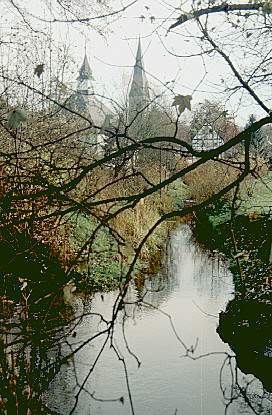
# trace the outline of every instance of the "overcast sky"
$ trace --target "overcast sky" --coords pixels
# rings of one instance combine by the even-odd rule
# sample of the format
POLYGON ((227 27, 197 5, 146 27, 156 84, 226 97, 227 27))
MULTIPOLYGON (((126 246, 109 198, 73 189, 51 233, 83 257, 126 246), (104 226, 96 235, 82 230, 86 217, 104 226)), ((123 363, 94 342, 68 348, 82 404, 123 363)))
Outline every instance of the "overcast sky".
MULTIPOLYGON (((177 94, 193 94, 193 105, 207 98, 224 102, 221 93, 224 89, 223 80, 229 76, 230 71, 221 58, 216 56, 206 57, 204 66, 202 58, 198 56, 187 58, 183 57, 199 51, 193 36, 197 33, 194 23, 187 23, 184 27, 166 35, 166 31, 173 22, 178 14, 169 4, 173 5, 181 3, 172 0, 168 2, 157 0, 138 0, 136 4, 120 15, 108 29, 104 37, 89 29, 69 29, 68 37, 73 55, 80 61, 84 53, 84 47, 86 42, 87 52, 94 75, 98 92, 104 92, 104 86, 108 95, 118 99, 123 93, 131 75, 132 67, 134 63, 137 45, 137 38, 141 35, 144 58, 144 62, 150 85, 158 91, 163 88, 163 84, 169 82, 168 87, 172 87, 171 81, 175 80, 173 91, 177 94), (179 55, 181 57, 173 56, 169 52, 179 55)), ((249 97, 245 95, 242 106, 236 95, 226 102, 226 108, 235 113, 240 123, 245 123, 252 112, 260 115, 264 115, 249 97)), ((211 18, 219 31, 224 17, 219 15, 211 18)), ((191 1, 187 1, 187 6, 190 7, 191 1)))
MULTIPOLYGON (((110 27, 104 38, 100 36, 95 32, 87 29, 79 31, 69 29, 69 40, 71 49, 80 61, 83 57, 85 40, 87 42, 87 52, 97 83, 105 85, 108 92, 118 95, 118 89, 125 86, 130 76, 135 59, 138 36, 141 36, 145 67, 151 86, 159 90, 163 88, 163 84, 175 80, 174 92, 184 94, 192 94, 196 88, 199 90, 193 94, 196 101, 202 100, 209 95, 211 97, 212 88, 205 82, 198 87, 199 83, 203 77, 205 72, 201 57, 187 59, 173 56, 169 51, 181 55, 185 55, 196 51, 193 38, 189 39, 171 33, 165 36, 166 30, 174 20, 162 21, 171 15, 171 11, 158 1, 151 0, 139 1, 123 14, 110 27), (150 20, 155 16, 155 22, 150 20), (142 20, 140 16, 146 17, 142 20), (158 27, 161 24, 163 28, 158 27)), ((216 71, 220 74, 223 69, 223 65, 220 66, 219 59, 214 58, 207 69, 214 80, 216 71)))
MULTIPOLYGON (((218 56, 205 57, 205 66, 202 58, 198 56, 188 58, 184 56, 200 52, 193 37, 197 32, 193 22, 188 22, 183 27, 171 32, 166 37, 166 31, 179 14, 173 7, 181 2, 174 0, 138 0, 134 5, 116 17, 115 21, 102 30, 103 36, 94 30, 83 25, 68 25, 57 23, 51 24, 51 29, 55 42, 65 43, 70 48, 70 53, 74 58, 76 63, 75 67, 79 68, 84 55, 85 46, 95 80, 95 87, 97 92, 118 99, 125 95, 127 86, 131 75, 136 53, 138 36, 141 36, 144 56, 144 63, 150 85, 157 93, 166 88, 165 83, 174 94, 193 95, 193 106, 207 98, 225 103, 226 109, 235 113, 240 123, 245 123, 251 113, 262 115, 253 103, 251 99, 246 96, 242 103, 234 96, 228 101, 224 101, 221 93, 224 89, 224 79, 228 78, 230 70, 218 56), (179 55, 175 57, 172 53, 179 55)), ((40 0, 30 0, 32 12, 43 17, 43 13, 40 0)), ((216 30, 220 32, 224 17, 217 16, 210 19, 217 26, 216 30)), ((120 0, 113 0, 113 9, 120 9, 120 0)), ((185 2, 185 6, 190 7, 192 0, 185 2)), ((76 79, 76 73, 70 77, 76 79)), ((128 4, 130 0, 126 0, 124 4, 128 4)))

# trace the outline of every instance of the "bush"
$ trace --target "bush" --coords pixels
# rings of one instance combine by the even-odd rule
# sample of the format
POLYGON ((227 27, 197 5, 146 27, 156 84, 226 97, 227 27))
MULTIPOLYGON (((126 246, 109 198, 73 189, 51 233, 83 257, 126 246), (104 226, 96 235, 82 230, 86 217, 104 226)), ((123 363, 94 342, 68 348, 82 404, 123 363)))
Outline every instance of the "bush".
POLYGON ((189 173, 185 176, 184 183, 188 186, 190 193, 190 197, 195 200, 196 203, 199 203, 217 193, 237 178, 239 171, 233 167, 213 162, 215 161, 209 161, 195 170, 189 173))

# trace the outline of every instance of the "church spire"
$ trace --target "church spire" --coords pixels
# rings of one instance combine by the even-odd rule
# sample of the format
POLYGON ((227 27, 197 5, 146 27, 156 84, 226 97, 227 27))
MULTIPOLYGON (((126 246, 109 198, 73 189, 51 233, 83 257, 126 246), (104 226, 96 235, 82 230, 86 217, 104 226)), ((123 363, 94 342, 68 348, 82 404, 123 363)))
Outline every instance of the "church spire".
POLYGON ((79 71, 78 81, 79 80, 84 80, 88 79, 91 80, 92 78, 92 71, 90 67, 86 53, 86 51, 85 50, 85 54, 83 62, 79 71))
POLYGON ((149 101, 149 93, 148 84, 144 68, 142 51, 141 44, 141 40, 139 36, 136 58, 135 63, 133 70, 133 75, 129 95, 129 112, 134 111, 138 111, 142 109, 149 101))
POLYGON ((135 66, 143 69, 142 53, 141 42, 140 36, 138 40, 138 45, 136 57, 136 61, 135 66))
POLYGON ((81 66, 79 71, 79 75, 77 79, 78 81, 78 86, 77 91, 84 94, 89 94, 87 93, 93 92, 91 82, 93 79, 92 72, 86 53, 86 49, 82 65, 81 66))

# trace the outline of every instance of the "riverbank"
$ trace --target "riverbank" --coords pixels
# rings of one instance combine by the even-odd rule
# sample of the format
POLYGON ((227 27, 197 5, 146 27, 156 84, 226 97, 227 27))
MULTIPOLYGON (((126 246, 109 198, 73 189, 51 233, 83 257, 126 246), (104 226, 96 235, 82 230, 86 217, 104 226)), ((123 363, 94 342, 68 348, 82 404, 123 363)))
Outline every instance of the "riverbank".
MULTIPOLYGON (((46 285, 47 277, 52 267, 50 263, 52 257, 58 265, 59 272, 52 272, 52 278, 58 287, 68 282, 72 281, 78 291, 87 293, 112 290, 120 286, 139 244, 148 232, 163 214, 182 207, 188 197, 193 199, 195 204, 204 200, 213 192, 216 192, 233 180, 237 172, 232 168, 226 167, 220 169, 216 164, 208 163, 201 171, 193 172, 186 177, 186 185, 180 179, 156 193, 140 200, 130 208, 122 209, 122 202, 110 204, 108 208, 113 218, 105 220, 108 215, 101 207, 90 213, 77 211, 65 216, 63 222, 59 227, 60 233, 55 239, 55 227, 42 229, 41 235, 37 236, 37 231, 31 236, 26 232, 17 232, 18 239, 11 230, 7 236, 1 236, 4 248, 9 245, 6 264, 17 264, 17 268, 13 270, 10 266, 3 268, 3 273, 12 274, 22 279, 28 279, 27 269, 36 274, 33 278, 46 285), (22 276, 22 268, 18 258, 23 260, 26 271, 22 276)), ((211 250, 220 251, 228 258, 230 268, 233 273, 236 291, 242 295, 258 296, 262 300, 270 300, 270 282, 271 268, 269 262, 271 239, 269 231, 271 224, 269 213, 265 211, 255 212, 252 207, 258 199, 260 184, 266 191, 271 179, 270 173, 249 191, 256 196, 252 201, 248 196, 240 205, 239 210, 233 215, 231 203, 227 198, 198 212, 193 224, 196 239, 211 250)), ((154 274, 158 270, 168 237, 169 228, 174 224, 166 222, 156 229, 148 239, 141 251, 135 269, 134 275, 154 274)), ((110 171, 101 172, 96 181, 93 191, 101 191, 101 199, 108 200, 133 193, 143 193, 146 184, 145 180, 154 181, 161 171, 155 166, 145 171, 145 178, 136 176, 130 177, 124 185, 114 183, 109 189, 108 182, 110 171)), ((247 190, 254 183, 247 182, 247 190)), ((55 288, 50 284, 50 289, 55 288)))
MULTIPOLYGON (((87 293, 99 291, 109 291, 118 288, 122 282, 129 265, 133 259, 138 246, 149 231, 163 214, 183 205, 187 195, 186 186, 180 181, 147 198, 142 200, 132 208, 124 211, 104 226, 100 226, 100 222, 92 217, 81 214, 70 220, 73 225, 71 244, 76 253, 81 251, 81 257, 73 280, 78 290, 87 293)), ((154 275, 161 265, 161 260, 165 251, 169 235, 169 230, 173 227, 173 222, 163 222, 148 238, 141 251, 134 270, 134 275, 138 281, 145 275, 154 275)))
POLYGON ((244 374, 252 374, 260 380, 267 391, 272 392, 272 381, 271 377, 272 363, 272 348, 271 341, 272 319, 272 304, 268 304, 253 300, 235 298, 228 303, 225 311, 220 313, 219 320, 219 324, 217 332, 222 340, 229 345, 236 355, 237 364, 244 374))
POLYGON ((232 217, 231 206, 227 204, 217 204, 219 205, 210 207, 197 214, 193 223, 193 227, 195 238, 212 252, 221 252, 227 260, 231 271, 233 275, 236 294, 239 297, 268 303, 272 303, 272 285, 271 276, 272 266, 270 261, 271 243, 271 229, 272 221, 269 214, 260 214, 254 213, 246 215, 239 214, 232 217))
POLYGON ((272 220, 270 212, 271 185, 272 181, 271 173, 255 181, 248 181, 240 193, 238 202, 233 208, 233 198, 227 198, 205 208, 194 216, 191 223, 195 239, 214 255, 223 255, 233 276, 234 288, 234 298, 229 301, 225 310, 220 313, 217 331, 222 341, 226 342, 236 355, 236 364, 243 373, 252 374, 262 382, 266 394, 272 391, 271 375, 272 355, 271 340, 272 318, 272 297, 271 230, 272 220))
MULTIPOLYGON (((4 289, 0 296, 17 299, 20 295, 22 286, 28 284, 34 294, 42 288, 42 295, 48 294, 44 291, 57 292, 67 283, 72 282, 77 290, 87 294, 98 291, 108 291, 119 287, 134 256, 139 244, 153 226, 163 214, 181 206, 185 198, 186 188, 180 180, 124 209, 122 201, 114 201, 135 194, 143 193, 148 183, 156 183, 161 174, 165 177, 170 173, 155 165, 142 170, 142 174, 129 174, 123 181, 124 171, 115 180, 111 179, 114 173, 113 168, 105 168, 94 175, 91 182, 83 183, 80 189, 80 197, 84 196, 86 189, 94 195, 99 193, 99 200, 114 200, 111 202, 100 205, 92 210, 75 209, 72 213, 63 215, 60 221, 49 215, 49 219, 42 220, 38 227, 16 226, 8 223, 5 218, 6 212, 2 211, 2 223, 7 225, 2 227, 0 238, 0 249, 6 258, 4 262, 0 264, 0 276, 4 281, 2 285, 4 289), (56 263, 54 271, 51 264, 56 263)), ((160 259, 168 237, 169 224, 164 223, 153 232, 146 242, 141 251, 135 269, 135 275, 140 272, 150 274, 156 272, 160 264, 160 259)))

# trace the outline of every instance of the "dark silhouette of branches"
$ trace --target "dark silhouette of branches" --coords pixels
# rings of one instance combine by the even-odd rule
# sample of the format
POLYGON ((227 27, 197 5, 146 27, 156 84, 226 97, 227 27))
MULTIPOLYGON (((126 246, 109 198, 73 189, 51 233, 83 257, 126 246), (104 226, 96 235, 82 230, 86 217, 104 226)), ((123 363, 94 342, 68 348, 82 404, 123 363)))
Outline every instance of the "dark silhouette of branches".
MULTIPOLYGON (((123 367, 131 413, 135 412, 127 362, 116 342, 115 331, 119 316, 123 311, 122 334, 126 350, 140 368, 141 362, 130 346, 125 330, 127 295, 136 273, 139 260, 143 258, 148 241, 169 221, 197 215, 231 194, 231 220, 234 216, 239 191, 244 181, 251 177, 258 177, 258 163, 250 155, 250 140, 253 133, 272 123, 271 109, 256 91, 252 81, 262 69, 260 62, 250 76, 245 76, 207 26, 201 23, 200 17, 220 13, 256 13, 266 2, 232 4, 224 3, 182 14, 169 30, 191 21, 196 21, 201 32, 201 40, 209 43, 209 53, 213 51, 220 55, 240 85, 267 115, 232 134, 221 144, 211 149, 197 150, 193 144, 190 124, 182 119, 182 110, 191 109, 190 105, 182 107, 181 98, 192 100, 191 96, 173 92, 175 88, 163 85, 179 108, 175 112, 170 102, 164 106, 157 95, 131 114, 114 100, 106 100, 118 108, 111 122, 95 122, 91 113, 69 104, 71 96, 58 100, 51 92, 50 81, 35 69, 29 82, 14 73, 16 69, 2 71, 1 78, 7 87, 0 99, 18 92, 18 99, 0 101, 0 220, 0 247, 6 260, 0 263, 0 276, 3 281, 1 301, 0 372, 3 377, 0 382, 4 394, 0 401, 0 412, 6 404, 8 414, 35 414, 35 405, 42 410, 41 398, 51 382, 69 361, 75 369, 74 356, 97 340, 101 340, 101 345, 81 382, 75 370, 76 390, 70 414, 74 413, 84 392, 93 399, 104 402, 122 401, 125 398, 103 399, 88 391, 86 386, 107 347, 111 348, 123 367), (85 278, 95 286, 97 269, 100 277, 103 273, 116 274, 115 287, 119 287, 109 319, 99 313, 82 311, 77 317, 69 302, 77 283, 85 284, 85 278), (174 206, 167 192, 175 185, 181 187, 186 179, 210 164, 232 169, 236 173, 203 199, 184 200, 174 206), (78 339, 77 327, 88 316, 97 323, 97 330, 89 334, 87 339, 78 339), (143 211, 149 212, 150 205, 156 213, 149 220, 144 218, 143 211), (226 155, 236 147, 240 148, 238 158, 226 155), (136 235, 132 234, 138 226, 142 230, 136 235), (31 115, 24 116, 24 109, 31 115), (69 343, 68 336, 74 340, 69 343)), ((107 18, 117 16, 136 4, 137 0, 124 5, 120 9, 83 17, 59 0, 62 17, 42 18, 22 9, 15 0, 9 0, 29 30, 33 30, 27 18, 32 18, 44 23, 79 23, 88 24, 99 19, 105 23, 107 18)), ((233 401, 242 396, 249 408, 257 413, 246 386, 240 385, 237 375, 237 368, 232 366, 233 356, 220 352, 225 358, 220 374, 221 386, 227 409, 233 401), (226 366, 230 368, 233 393, 228 397, 221 379, 226 366)), ((148 302, 143 295, 134 302, 135 306, 155 309, 168 319, 173 335, 181 346, 184 356, 195 360, 209 356, 215 352, 197 355, 197 339, 194 345, 188 346, 175 326, 171 315, 148 302)), ((88 96, 95 101, 106 97, 92 93, 88 96)), ((204 81, 207 69, 196 87, 194 93, 204 81)), ((269 63, 269 51, 262 62, 269 63)), ((271 10, 263 9, 264 14, 270 14, 271 10)), ((214 117, 215 124, 222 114, 214 117)), ((203 57, 207 50, 202 49, 203 57)))
POLYGON ((193 20, 198 20, 202 16, 206 16, 212 14, 222 13, 241 12, 254 12, 259 11, 266 6, 266 1, 261 1, 259 2, 239 4, 234 4, 223 2, 219 5, 213 5, 207 8, 197 10, 193 10, 190 12, 181 14, 175 23, 170 26, 169 31, 183 24, 188 21, 193 20))

